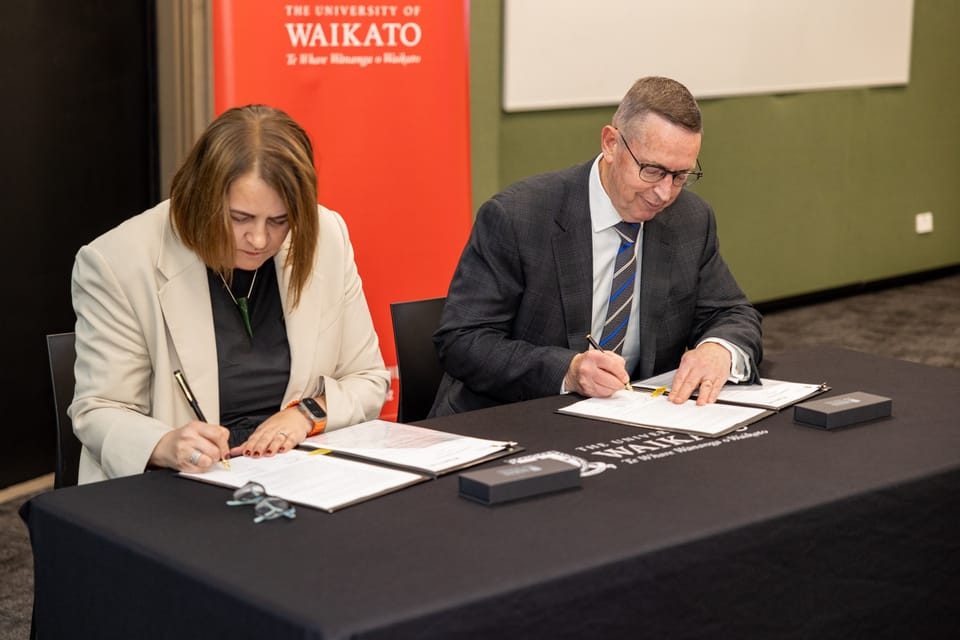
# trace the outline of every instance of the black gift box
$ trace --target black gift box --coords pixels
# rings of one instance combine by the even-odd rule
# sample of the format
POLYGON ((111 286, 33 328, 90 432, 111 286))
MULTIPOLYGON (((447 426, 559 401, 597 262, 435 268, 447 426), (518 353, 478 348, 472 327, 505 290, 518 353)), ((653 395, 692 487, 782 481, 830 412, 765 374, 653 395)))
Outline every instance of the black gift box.
POLYGON ((530 462, 517 464, 504 464, 493 468, 463 473, 459 477, 459 494, 463 497, 486 504, 494 504, 580 486, 580 467, 555 459, 542 459, 530 462))
POLYGON ((892 399, 863 392, 853 392, 845 394, 802 403, 795 406, 794 417, 795 421, 826 429, 832 429, 890 416, 892 412, 892 399))

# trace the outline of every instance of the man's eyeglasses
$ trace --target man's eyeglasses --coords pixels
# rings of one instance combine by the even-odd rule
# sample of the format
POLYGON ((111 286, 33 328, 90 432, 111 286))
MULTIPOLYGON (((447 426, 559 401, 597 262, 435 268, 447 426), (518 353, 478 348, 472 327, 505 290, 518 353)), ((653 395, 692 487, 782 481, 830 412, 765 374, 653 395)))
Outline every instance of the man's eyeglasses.
POLYGON ((641 163, 634 154, 630 148, 622 132, 618 132, 628 152, 639 167, 639 175, 642 180, 649 183, 659 183, 666 175, 671 175, 673 185, 678 187, 689 186, 697 182, 703 175, 699 159, 697 159, 697 167, 695 171, 671 171, 657 164, 641 163))
POLYGON ((284 499, 267 495, 265 486, 251 480, 234 491, 232 500, 225 501, 228 506, 248 505, 253 504, 256 515, 254 522, 259 523, 265 520, 271 520, 283 517, 294 519, 296 515, 295 507, 291 505, 284 499))

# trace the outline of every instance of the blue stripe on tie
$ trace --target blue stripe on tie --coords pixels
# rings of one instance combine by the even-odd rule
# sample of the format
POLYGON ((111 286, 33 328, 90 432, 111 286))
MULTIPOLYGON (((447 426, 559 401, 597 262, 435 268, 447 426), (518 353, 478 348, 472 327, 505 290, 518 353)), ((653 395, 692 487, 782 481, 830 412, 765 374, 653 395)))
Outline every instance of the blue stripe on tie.
POLYGON ((636 275, 634 272, 629 278, 620 289, 612 293, 610 297, 610 301, 612 301, 618 296, 625 290, 632 285, 636 275))
POLYGON ((621 330, 625 328, 625 326, 629 320, 629 316, 623 320, 612 332, 599 342, 601 347, 605 346, 611 339, 619 334, 621 330))

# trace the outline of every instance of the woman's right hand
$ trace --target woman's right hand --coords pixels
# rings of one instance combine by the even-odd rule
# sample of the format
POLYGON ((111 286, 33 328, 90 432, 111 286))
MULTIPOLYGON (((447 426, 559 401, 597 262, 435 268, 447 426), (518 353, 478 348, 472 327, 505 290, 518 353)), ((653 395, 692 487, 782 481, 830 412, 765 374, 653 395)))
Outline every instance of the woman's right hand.
POLYGON ((194 421, 164 435, 157 444, 150 456, 149 464, 156 466, 191 472, 202 472, 218 461, 229 457, 229 430, 222 426, 194 421))

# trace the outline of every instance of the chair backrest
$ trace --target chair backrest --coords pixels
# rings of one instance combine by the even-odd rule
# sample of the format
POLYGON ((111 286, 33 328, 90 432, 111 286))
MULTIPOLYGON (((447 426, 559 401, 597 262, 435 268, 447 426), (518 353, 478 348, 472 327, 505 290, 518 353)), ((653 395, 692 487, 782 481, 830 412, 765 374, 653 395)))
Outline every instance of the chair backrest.
POLYGON ((398 368, 399 389, 398 422, 408 423, 424 419, 431 408, 443 374, 443 370, 431 337, 438 326, 446 297, 435 298, 393 303, 390 305, 394 334, 398 368))
POLYGON ((77 485, 78 480, 79 463, 82 445, 73 432, 72 423, 66 412, 73 399, 75 383, 74 365, 76 360, 75 337, 73 332, 46 335, 46 339, 56 415, 56 459, 54 487, 58 488, 77 485))

